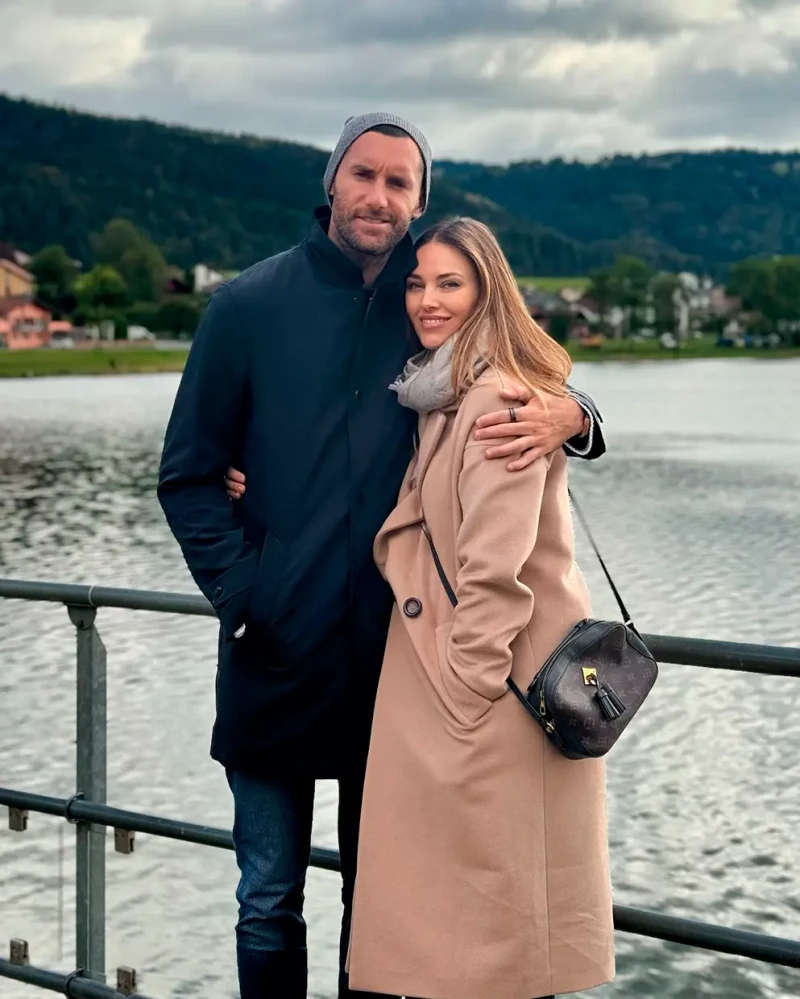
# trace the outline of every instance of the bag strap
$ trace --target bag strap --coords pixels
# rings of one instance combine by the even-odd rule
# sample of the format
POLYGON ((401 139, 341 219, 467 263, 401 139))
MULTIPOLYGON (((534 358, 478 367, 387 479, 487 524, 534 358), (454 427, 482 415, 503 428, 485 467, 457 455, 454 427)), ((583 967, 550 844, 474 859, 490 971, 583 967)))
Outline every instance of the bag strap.
POLYGON ((434 544, 428 527, 426 522, 422 521, 422 529, 427 539, 436 569, 443 587, 452 605, 457 607, 458 601, 456 595, 446 576, 434 544))
MULTIPOLYGON (((641 637, 635 626, 597 546, 587 521, 571 490, 568 490, 570 499, 580 523, 586 534, 613 593, 623 618, 623 623, 632 630, 637 637, 641 637)), ((457 607, 458 601, 456 595, 447 577, 437 552, 427 523, 423 520, 421 524, 422 530, 428 542, 436 569, 443 587, 453 607, 457 607)))
POLYGON ((587 520, 580 507, 571 489, 568 489, 569 497, 578 519, 598 560, 611 589, 623 618, 623 623, 632 630, 637 637, 641 637, 633 622, 631 617, 617 588, 595 541, 587 520))
MULTIPOLYGON (((426 522, 422 521, 422 529, 428 542, 436 569, 443 587, 452 605, 456 607, 458 603, 456 595, 445 573, 434 544, 428 527, 426 522)), ((522 704, 529 712, 533 713, 525 695, 510 676, 506 680, 507 685, 522 704)))

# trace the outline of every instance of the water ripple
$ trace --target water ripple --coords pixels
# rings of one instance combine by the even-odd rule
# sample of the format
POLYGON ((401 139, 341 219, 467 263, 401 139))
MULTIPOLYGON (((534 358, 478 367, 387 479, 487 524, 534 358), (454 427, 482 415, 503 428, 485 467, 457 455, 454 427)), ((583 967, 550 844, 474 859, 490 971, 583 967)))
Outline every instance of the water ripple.
MULTIPOLYGON (((572 480, 640 628, 646 631, 800 646, 800 440, 797 421, 786 419, 800 383, 800 364, 736 361, 579 367, 574 380, 601 401, 612 450, 607 459, 592 466, 573 464, 572 480)), ((608 764, 615 899, 682 916, 797 938, 800 934, 800 895, 793 830, 800 828, 800 683, 667 664, 648 704, 608 764)), ((24 380, 2 384, 0 458, 0 574, 14 577, 192 591, 193 586, 154 497, 157 459, 178 378, 158 375, 120 378, 24 380)), ((207 755, 213 708, 215 629, 212 620, 104 609, 97 616, 109 660, 109 801, 116 805, 229 828, 233 812, 223 774, 207 755)), ((131 857, 108 851, 108 966, 134 965, 150 995, 234 997, 235 866, 232 854, 140 835, 131 857)), ((74 787, 74 634, 63 607, 0 602, 1 783, 66 796, 74 787)), ((73 911, 73 829, 49 817, 33 815, 24 837, 0 827, 0 939, 26 937, 36 964, 66 968, 75 963, 69 921, 59 955, 59 827, 65 844, 64 912, 73 911)), ((620 934, 617 983, 590 993, 600 999, 788 998, 800 992, 797 972, 620 934)), ((335 876, 312 870, 308 886, 312 997, 330 999, 335 993, 339 891, 335 876)), ((336 785, 320 781, 315 814, 315 843, 336 846, 336 785)), ((614 604, 584 539, 578 549, 598 614, 614 614, 614 604)), ((25 999, 30 990, 4 984, 3 997, 25 999)))

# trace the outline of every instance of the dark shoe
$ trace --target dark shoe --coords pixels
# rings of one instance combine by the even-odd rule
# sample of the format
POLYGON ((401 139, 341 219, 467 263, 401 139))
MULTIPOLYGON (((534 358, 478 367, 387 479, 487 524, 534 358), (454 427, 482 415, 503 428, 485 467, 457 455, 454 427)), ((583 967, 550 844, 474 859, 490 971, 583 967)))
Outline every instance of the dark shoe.
POLYGON ((307 954, 306 950, 282 951, 260 951, 237 947, 237 954, 240 994, 241 999, 307 999, 307 954))

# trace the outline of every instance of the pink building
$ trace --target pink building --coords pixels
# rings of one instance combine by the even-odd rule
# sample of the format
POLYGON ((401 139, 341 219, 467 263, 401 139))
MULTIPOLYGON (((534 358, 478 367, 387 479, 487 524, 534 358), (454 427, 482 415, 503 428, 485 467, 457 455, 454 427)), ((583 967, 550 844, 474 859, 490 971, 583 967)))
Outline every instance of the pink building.
POLYGON ((25 297, 0 297, 0 349, 29 349, 45 347, 49 345, 50 338, 51 314, 25 297))

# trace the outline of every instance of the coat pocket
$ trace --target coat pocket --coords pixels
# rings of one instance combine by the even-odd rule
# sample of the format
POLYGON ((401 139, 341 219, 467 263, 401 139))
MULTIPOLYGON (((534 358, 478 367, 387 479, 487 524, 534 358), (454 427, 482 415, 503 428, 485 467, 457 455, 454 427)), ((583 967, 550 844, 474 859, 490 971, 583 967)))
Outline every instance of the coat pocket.
POLYGON ((449 639, 452 629, 452 621, 439 626, 435 630, 436 657, 445 701, 455 719, 462 725, 471 727, 477 724, 490 708, 493 702, 475 691, 463 680, 450 663, 447 653, 449 639))
POLYGON ((275 618, 279 586, 285 562, 286 549, 284 544, 272 531, 268 531, 260 555, 258 567, 250 599, 249 616, 250 622, 257 627, 267 627, 272 624, 275 618))

